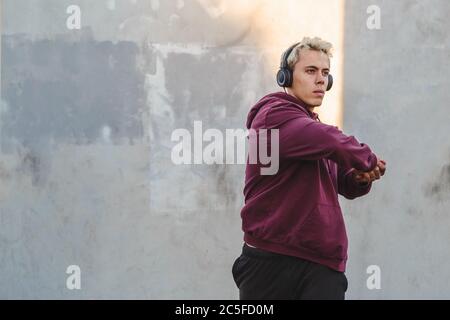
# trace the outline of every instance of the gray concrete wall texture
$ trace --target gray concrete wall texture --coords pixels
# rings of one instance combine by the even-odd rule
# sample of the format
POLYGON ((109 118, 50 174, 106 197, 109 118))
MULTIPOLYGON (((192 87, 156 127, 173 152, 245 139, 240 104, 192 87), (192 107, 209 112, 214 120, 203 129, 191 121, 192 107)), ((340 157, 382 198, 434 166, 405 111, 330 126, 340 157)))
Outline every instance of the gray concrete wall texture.
POLYGON ((386 299, 402 298, 413 299, 450 298, 449 246, 450 240, 450 143, 448 138, 450 131, 449 93, 450 23, 448 16, 450 5, 449 1, 364 1, 346 0, 344 112, 345 131, 354 134, 367 143, 388 162, 388 173, 369 195, 356 201, 345 202, 346 221, 348 228, 350 245, 348 274, 350 279, 349 298, 386 299), (364 15, 359 14, 372 4, 378 5, 381 12, 381 27, 378 31, 365 28, 364 15), (366 270, 369 265, 378 265, 381 271, 381 290, 368 290, 365 282, 368 276, 366 270))
MULTIPOLYGON (((1 7, 0 205, 0 298, 39 299, 237 299, 238 293, 231 276, 231 266, 241 249, 242 236, 239 212, 243 204, 242 190, 245 165, 174 165, 171 160, 171 133, 178 128, 193 130, 194 120, 201 120, 204 129, 244 128, 247 110, 262 95, 276 90, 273 71, 267 58, 274 49, 264 41, 263 30, 254 26, 254 14, 270 4, 270 0, 233 7, 233 1, 185 0, 162 1, 126 0, 91 1, 87 0, 2 0, 1 7), (66 268, 77 264, 81 270, 81 290, 68 290, 66 268), (81 10, 81 29, 67 29, 67 7, 77 5, 81 10)), ((348 273, 350 299, 450 298, 449 250, 450 192, 449 94, 450 23, 447 17, 450 5, 446 0, 415 1, 411 0, 389 1, 346 0, 345 4, 344 61, 344 132, 355 135, 388 162, 388 172, 366 197, 351 201, 341 199, 350 241, 348 273), (381 9, 381 29, 367 29, 367 7, 374 4, 381 9), (377 265, 381 271, 381 288, 369 290, 367 267, 377 265)), ((295 30, 292 42, 303 36, 301 30, 295 30)), ((279 15, 266 23, 275 28, 279 15)))

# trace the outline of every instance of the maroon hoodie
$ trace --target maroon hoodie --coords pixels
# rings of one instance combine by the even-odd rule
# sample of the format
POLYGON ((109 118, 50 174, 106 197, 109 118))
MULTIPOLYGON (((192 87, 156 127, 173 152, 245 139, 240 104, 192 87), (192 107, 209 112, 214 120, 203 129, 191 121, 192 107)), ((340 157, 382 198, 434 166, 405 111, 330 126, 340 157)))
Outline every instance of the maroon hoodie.
POLYGON ((372 184, 361 185, 354 180, 352 173, 354 169, 370 171, 376 167, 377 157, 366 144, 360 143, 352 136, 345 135, 336 127, 324 124, 318 121, 317 114, 308 110, 305 103, 283 92, 277 92, 264 97, 248 112, 247 129, 279 129, 279 169, 275 175, 261 175, 261 164, 251 164, 247 161, 244 193, 245 197, 245 204, 241 212, 244 241, 261 249, 287 255, 294 256, 325 265, 338 271, 345 272, 348 243, 344 221, 338 200, 338 193, 350 200, 362 196, 369 192, 372 184))

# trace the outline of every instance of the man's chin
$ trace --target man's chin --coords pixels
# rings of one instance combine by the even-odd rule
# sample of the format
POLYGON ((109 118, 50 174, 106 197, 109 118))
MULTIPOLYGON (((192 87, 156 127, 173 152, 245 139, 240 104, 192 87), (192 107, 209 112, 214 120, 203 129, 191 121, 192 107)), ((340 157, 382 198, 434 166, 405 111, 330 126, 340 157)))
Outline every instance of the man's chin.
POLYGON ((321 106, 321 105, 323 101, 323 99, 317 98, 310 98, 312 99, 307 99, 307 101, 305 101, 307 104, 313 107, 317 107, 321 106))
POLYGON ((322 100, 318 101, 314 101, 313 103, 310 104, 314 107, 320 107, 322 103, 322 100))

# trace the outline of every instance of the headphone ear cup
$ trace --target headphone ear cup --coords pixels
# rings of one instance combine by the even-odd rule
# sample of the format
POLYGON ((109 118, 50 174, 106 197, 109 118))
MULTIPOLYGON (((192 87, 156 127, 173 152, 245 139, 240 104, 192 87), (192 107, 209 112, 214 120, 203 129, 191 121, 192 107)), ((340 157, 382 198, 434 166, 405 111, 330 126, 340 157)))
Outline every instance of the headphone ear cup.
POLYGON ((325 90, 329 91, 332 87, 333 83, 333 78, 331 74, 328 74, 328 82, 327 89, 325 90))
POLYGON ((280 87, 284 87, 286 82, 286 75, 284 71, 285 71, 284 69, 280 69, 277 74, 277 83, 280 87))
POLYGON ((289 70, 285 68, 282 68, 278 71, 277 76, 277 82, 279 86, 284 87, 290 87, 292 84, 292 74, 289 70))

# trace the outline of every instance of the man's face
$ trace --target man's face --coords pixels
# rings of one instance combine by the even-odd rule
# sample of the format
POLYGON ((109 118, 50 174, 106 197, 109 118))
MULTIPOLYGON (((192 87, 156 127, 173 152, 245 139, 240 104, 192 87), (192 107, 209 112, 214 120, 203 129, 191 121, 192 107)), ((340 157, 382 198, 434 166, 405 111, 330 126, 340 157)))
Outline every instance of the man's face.
POLYGON ((311 106, 320 106, 324 97, 328 83, 328 77, 330 66, 330 61, 328 56, 323 52, 314 50, 304 49, 300 51, 300 57, 294 67, 293 74, 293 83, 290 89, 295 96, 311 106))

